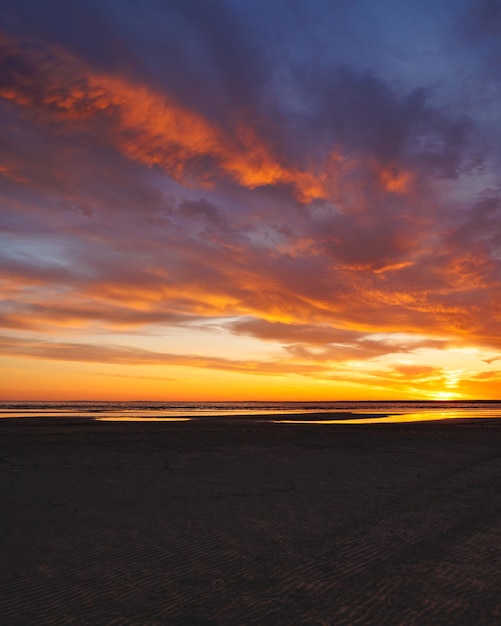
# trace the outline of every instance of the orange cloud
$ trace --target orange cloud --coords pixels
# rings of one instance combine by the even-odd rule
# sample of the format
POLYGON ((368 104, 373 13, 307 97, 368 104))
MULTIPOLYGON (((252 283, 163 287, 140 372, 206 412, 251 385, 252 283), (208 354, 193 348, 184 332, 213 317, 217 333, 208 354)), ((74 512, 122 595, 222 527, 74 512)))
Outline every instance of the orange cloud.
MULTIPOLYGON (((60 267, 50 270, 34 266, 25 277, 25 285, 63 283, 100 306, 70 306, 57 295, 47 298, 51 310, 32 309, 3 316, 7 325, 30 325, 30 321, 79 324, 95 319, 114 325, 161 323, 164 309, 175 315, 217 316, 250 314, 269 321, 330 324, 368 332, 394 328, 419 332, 488 335, 474 300, 459 302, 454 295, 488 286, 490 260, 487 254, 461 255, 445 250, 420 285, 413 283, 417 275, 428 272, 413 249, 423 245, 413 226, 424 217, 404 217, 392 233, 399 216, 377 201, 381 191, 401 195, 417 192, 413 174, 393 163, 383 168, 371 160, 348 158, 337 148, 315 174, 288 166, 249 125, 237 118, 228 131, 182 105, 171 96, 118 76, 95 72, 57 47, 44 52, 4 37, 0 39, 0 51, 20 63, 11 63, 11 74, 0 81, 0 95, 26 109, 81 130, 99 129, 121 152, 136 162, 158 166, 180 181, 210 187, 220 174, 248 189, 266 185, 289 185, 301 202, 328 196, 340 205, 332 208, 333 216, 371 209, 369 221, 332 221, 319 217, 317 230, 298 241, 292 229, 283 247, 262 253, 247 243, 239 247, 229 236, 216 254, 187 238, 186 250, 176 251, 184 263, 182 280, 143 267, 134 274, 122 265, 100 276, 98 265, 94 280, 77 282, 60 267), (315 265, 308 260, 325 254, 318 241, 332 244, 332 263, 328 258, 315 265), (438 282, 430 291, 425 282, 435 278, 438 282), (213 275, 204 275, 202 267, 211 267, 213 275)), ((2 163, 0 173, 12 177, 18 171, 2 163)), ((36 302, 42 292, 29 295, 27 288, 26 303, 36 302)), ((159 265, 169 266, 159 251, 159 265)))
POLYGON ((399 169, 396 165, 392 165, 385 168, 381 168, 379 171, 379 180, 382 187, 385 191, 397 194, 402 194, 406 193, 410 190, 413 179, 413 173, 399 169))
POLYGON ((3 354, 21 357, 49 360, 132 365, 169 365, 185 367, 206 368, 231 372, 239 372, 251 374, 262 374, 280 376, 285 373, 304 375, 313 375, 326 370, 325 366, 312 363, 294 363, 277 360, 239 360, 193 354, 181 354, 158 352, 137 348, 108 345, 99 345, 42 341, 34 339, 24 339, 0 335, 0 347, 3 354))
POLYGON ((215 171, 219 171, 241 186, 251 189, 267 185, 290 185, 299 201, 306 202, 326 195, 323 184, 310 173, 289 167, 274 155, 254 130, 239 119, 235 119, 231 135, 201 115, 184 107, 172 97, 121 77, 92 71, 59 48, 51 48, 45 55, 4 36, 0 40, 0 52, 20 62, 24 69, 15 72, 0 87, 0 96, 23 107, 58 116, 64 120, 83 123, 94 122, 109 134, 118 148, 130 158, 141 163, 159 166, 176 179, 188 183, 192 181, 210 187, 215 171))
POLYGON ((21 183, 29 183, 28 179, 18 174, 13 167, 6 165, 0 164, 0 176, 2 175, 16 182, 21 183))

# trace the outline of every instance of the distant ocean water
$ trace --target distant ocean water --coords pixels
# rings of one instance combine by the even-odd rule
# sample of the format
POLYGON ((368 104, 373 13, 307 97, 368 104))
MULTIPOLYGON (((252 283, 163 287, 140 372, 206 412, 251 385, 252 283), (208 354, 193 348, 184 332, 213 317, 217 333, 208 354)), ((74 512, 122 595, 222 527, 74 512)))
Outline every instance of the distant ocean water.
POLYGON ((273 421, 294 421, 335 422, 339 420, 362 423, 377 421, 383 422, 398 421, 421 421, 439 419, 478 418, 501 418, 501 401, 357 401, 303 402, 158 402, 136 401, 132 402, 88 401, 43 402, 5 401, 0 403, 0 418, 51 418, 134 421, 145 421, 193 419, 228 418, 252 420, 258 418, 273 421))

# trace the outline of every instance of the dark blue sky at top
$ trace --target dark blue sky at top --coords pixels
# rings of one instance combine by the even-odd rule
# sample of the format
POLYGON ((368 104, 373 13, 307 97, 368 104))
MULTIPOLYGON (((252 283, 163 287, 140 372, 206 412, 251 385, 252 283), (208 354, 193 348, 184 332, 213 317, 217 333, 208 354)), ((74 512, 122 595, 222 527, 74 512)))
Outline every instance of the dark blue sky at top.
MULTIPOLYGON (((391 125, 396 105, 394 101, 420 89, 427 104, 440 106, 451 118, 471 117, 480 131, 491 133, 498 117, 501 8, 496 0, 444 0, 440 2, 358 1, 259 1, 183 0, 134 2, 85 0, 81 2, 6 0, 2 4, 2 27, 7 33, 36 40, 42 48, 45 42, 57 43, 96 68, 128 75, 176 95, 180 102, 223 124, 234 110, 243 111, 280 142, 295 135, 301 143, 309 139, 317 144, 324 129, 328 142, 342 132, 340 126, 360 127, 360 132, 375 133, 374 124, 391 125), (358 101, 354 111, 349 103, 350 95, 358 101), (339 103, 339 92, 349 102, 339 103)), ((354 137, 342 137, 342 142, 362 142, 352 128, 354 137)))
MULTIPOLYGON (((283 87, 283 99, 290 100, 298 86, 297 72, 305 72, 324 80, 339 66, 346 66, 357 72, 370 72, 392 86, 405 90, 421 87, 432 89, 436 97, 445 102, 461 93, 467 107, 472 95, 470 89, 485 89, 485 80, 496 80, 500 51, 501 9, 496 0, 452 0, 413 2, 328 1, 302 2, 298 0, 262 2, 185 0, 132 2, 128 0, 111 2, 90 0, 80 2, 5 0, 2 4, 2 24, 8 32, 60 43, 97 67, 113 71, 126 71, 165 86, 190 100, 197 94, 212 102, 215 95, 203 90, 221 90, 227 98, 245 105, 268 90, 283 87)), ((297 96, 299 109, 306 95, 300 92, 297 96)))

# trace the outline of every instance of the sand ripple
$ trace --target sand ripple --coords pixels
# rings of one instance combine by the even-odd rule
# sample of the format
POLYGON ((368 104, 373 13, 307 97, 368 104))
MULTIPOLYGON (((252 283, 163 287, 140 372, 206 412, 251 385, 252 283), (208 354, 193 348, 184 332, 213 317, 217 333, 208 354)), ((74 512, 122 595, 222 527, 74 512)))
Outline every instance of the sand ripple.
POLYGON ((299 427, 286 433, 278 426, 220 428, 167 426, 161 428, 93 425, 91 429, 47 434, 3 427, 0 433, 4 444, 0 466, 1 494, 6 513, 1 520, 0 624, 228 625, 243 624, 399 624, 501 624, 501 501, 498 494, 501 481, 501 429, 429 427, 330 430, 299 427))

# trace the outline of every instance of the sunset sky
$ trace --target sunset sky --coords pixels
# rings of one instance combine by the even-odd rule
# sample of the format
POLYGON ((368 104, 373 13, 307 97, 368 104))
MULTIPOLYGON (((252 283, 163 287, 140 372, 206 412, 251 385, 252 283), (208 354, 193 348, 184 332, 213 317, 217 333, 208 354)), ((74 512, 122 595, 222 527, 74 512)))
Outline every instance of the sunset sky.
POLYGON ((305 400, 501 398, 501 1, 491 0, 1 0, 0 19, 0 399, 305 400))

